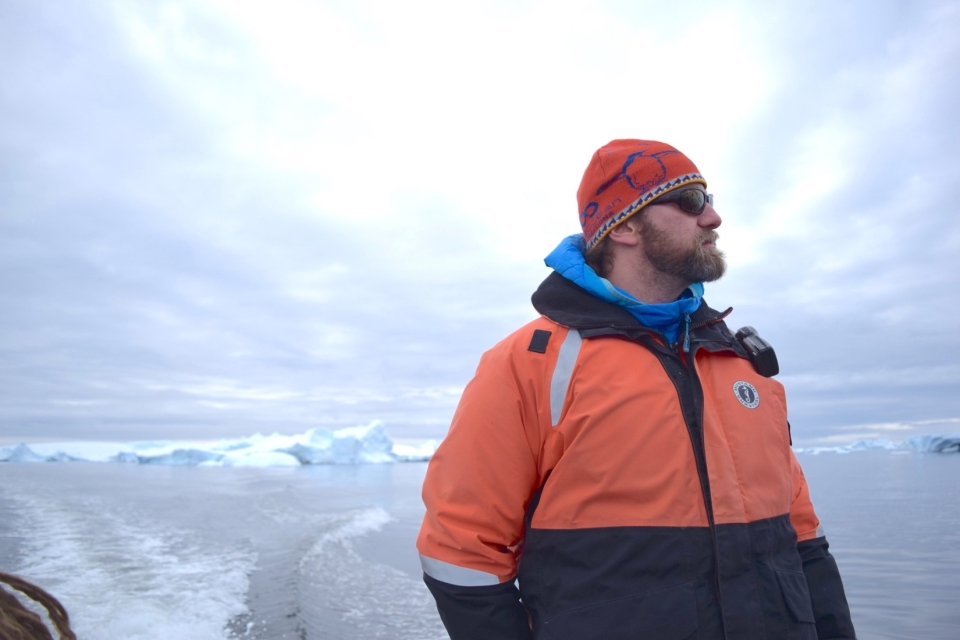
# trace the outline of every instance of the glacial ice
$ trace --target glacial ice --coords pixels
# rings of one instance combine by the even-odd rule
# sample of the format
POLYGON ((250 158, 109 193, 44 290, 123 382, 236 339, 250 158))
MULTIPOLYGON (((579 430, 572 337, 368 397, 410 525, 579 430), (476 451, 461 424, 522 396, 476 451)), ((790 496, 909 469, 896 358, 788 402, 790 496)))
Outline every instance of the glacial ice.
MULTIPOLYGON (((430 459, 439 445, 438 440, 428 440, 413 444, 396 443, 389 437, 382 422, 374 421, 367 425, 334 430, 312 429, 297 435, 257 434, 243 438, 208 441, 176 441, 104 442, 21 443, 0 448, 0 462, 55 462, 84 461, 160 465, 241 467, 274 467, 333 464, 374 464, 425 461, 430 459)), ((844 453, 875 451, 930 453, 960 453, 960 434, 913 436, 902 442, 880 439, 864 440, 841 446, 793 447, 797 454, 844 453)))
POLYGON ((949 435, 923 435, 910 437, 905 441, 897 443, 885 438, 858 441, 849 445, 833 446, 793 447, 795 453, 808 453, 812 454, 827 453, 846 453, 868 451, 909 452, 922 453, 955 453, 960 452, 960 434, 951 434, 949 435))
POLYGON ((90 442, 36 443, 28 445, 22 442, 14 446, 0 447, 0 462, 48 462, 85 461, 161 465, 242 467, 275 467, 326 464, 351 464, 426 461, 433 455, 439 443, 435 440, 427 440, 414 445, 395 443, 388 435, 382 422, 374 421, 367 425, 334 430, 312 429, 298 435, 258 434, 243 438, 214 441, 157 441, 124 443, 90 442))

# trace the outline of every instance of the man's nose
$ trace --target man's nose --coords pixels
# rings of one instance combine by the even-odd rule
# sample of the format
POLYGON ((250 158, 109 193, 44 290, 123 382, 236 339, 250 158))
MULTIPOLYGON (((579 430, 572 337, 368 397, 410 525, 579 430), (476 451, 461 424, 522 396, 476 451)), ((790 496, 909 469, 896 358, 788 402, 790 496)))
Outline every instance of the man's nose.
POLYGON ((698 224, 701 228, 714 229, 720 226, 723 221, 711 204, 706 204, 704 210, 697 218, 698 224))

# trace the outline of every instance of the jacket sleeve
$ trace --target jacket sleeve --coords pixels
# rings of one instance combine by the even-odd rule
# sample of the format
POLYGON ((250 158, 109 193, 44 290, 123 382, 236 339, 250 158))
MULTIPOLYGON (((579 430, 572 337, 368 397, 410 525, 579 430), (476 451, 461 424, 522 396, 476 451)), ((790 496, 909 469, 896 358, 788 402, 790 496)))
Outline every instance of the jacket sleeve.
POLYGON ((807 484, 801 468, 794 454, 790 452, 793 471, 794 498, 791 510, 791 523, 797 532, 799 553, 810 592, 811 601, 819 640, 855 640, 856 636, 842 582, 836 562, 829 550, 829 545, 812 505, 807 484))
POLYGON ((536 372, 523 370, 524 363, 512 355, 510 345, 502 343, 483 356, 475 376, 464 391, 446 438, 430 461, 422 489, 426 512, 417 543, 426 583, 435 598, 440 615, 452 640, 490 639, 525 640, 531 637, 528 617, 515 584, 518 552, 523 539, 525 510, 538 482, 537 459, 539 450, 538 393, 535 388, 536 372))
POLYGON ((528 640, 532 637, 526 611, 520 601, 517 587, 511 582, 490 586, 471 587, 454 585, 436 580, 425 573, 424 580, 436 600, 439 614, 451 640, 488 640, 492 639, 517 640, 528 640))

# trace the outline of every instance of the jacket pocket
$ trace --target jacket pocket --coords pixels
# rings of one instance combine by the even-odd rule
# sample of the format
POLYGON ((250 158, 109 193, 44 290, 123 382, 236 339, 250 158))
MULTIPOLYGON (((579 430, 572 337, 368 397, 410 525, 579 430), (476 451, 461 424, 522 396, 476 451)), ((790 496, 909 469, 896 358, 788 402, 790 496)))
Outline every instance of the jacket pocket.
POLYGON ((805 575, 801 572, 776 570, 777 577, 786 606, 793 620, 797 622, 810 623, 815 622, 808 586, 805 575))
POLYGON ((613 640, 643 638, 655 638, 659 640, 684 640, 691 637, 698 629, 698 614, 693 584, 689 582, 670 587, 636 594, 562 612, 544 623, 536 637, 540 640, 613 640))

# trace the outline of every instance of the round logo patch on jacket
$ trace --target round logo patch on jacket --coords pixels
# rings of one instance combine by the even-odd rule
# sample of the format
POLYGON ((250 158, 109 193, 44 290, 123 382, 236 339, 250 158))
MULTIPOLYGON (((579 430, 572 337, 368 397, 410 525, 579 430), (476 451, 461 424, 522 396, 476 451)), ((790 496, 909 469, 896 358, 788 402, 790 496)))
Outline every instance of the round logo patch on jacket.
POLYGON ((756 388, 750 383, 743 381, 736 381, 733 386, 733 390, 735 395, 742 405, 750 409, 755 409, 759 404, 760 399, 756 388))

